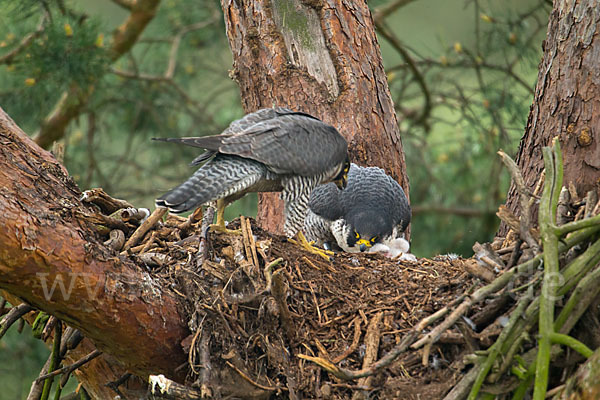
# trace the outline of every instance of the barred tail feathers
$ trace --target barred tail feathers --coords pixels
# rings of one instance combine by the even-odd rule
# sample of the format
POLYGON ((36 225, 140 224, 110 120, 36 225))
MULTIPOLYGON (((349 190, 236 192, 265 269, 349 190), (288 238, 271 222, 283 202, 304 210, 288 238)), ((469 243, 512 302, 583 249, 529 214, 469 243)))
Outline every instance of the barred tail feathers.
POLYGON ((264 166, 254 161, 235 157, 223 156, 214 159, 199 168, 188 180, 165 194, 156 200, 156 205, 166 207, 174 213, 181 213, 195 208, 206 203, 235 194, 251 186, 263 177, 265 170, 264 166))

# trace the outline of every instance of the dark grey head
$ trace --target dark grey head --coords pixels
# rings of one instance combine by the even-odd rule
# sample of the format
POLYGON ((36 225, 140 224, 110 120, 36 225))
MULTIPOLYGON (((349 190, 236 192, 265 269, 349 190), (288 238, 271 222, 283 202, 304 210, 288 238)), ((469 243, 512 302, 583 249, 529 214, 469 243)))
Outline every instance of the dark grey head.
POLYGON ((361 251, 365 251, 391 234, 393 230, 392 218, 388 215, 387 210, 377 209, 372 206, 368 209, 347 213, 346 220, 350 229, 348 233, 347 242, 350 247, 358 246, 361 251))

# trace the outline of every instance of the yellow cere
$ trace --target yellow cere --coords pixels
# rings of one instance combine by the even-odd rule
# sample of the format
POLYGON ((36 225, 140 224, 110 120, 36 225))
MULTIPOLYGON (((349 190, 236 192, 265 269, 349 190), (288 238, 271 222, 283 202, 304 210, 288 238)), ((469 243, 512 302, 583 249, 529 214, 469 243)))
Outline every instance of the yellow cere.
POLYGON ((363 239, 359 239, 356 243, 359 245, 363 245, 363 244, 368 247, 371 247, 373 245, 374 241, 374 239, 369 240, 363 239))

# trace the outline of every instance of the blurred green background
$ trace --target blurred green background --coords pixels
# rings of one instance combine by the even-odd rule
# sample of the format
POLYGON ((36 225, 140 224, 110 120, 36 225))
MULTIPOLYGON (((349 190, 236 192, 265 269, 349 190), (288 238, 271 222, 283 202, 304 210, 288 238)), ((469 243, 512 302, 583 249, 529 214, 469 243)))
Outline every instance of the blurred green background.
MULTIPOLYGON (((230 121, 243 115, 237 85, 228 77, 232 63, 219 1, 208 0, 198 3, 163 0, 157 14, 133 48, 114 63, 107 54, 112 31, 123 22, 129 12, 111 0, 5 0, 0 3, 0 106, 29 134, 34 135, 64 93, 74 85, 95 88, 89 103, 68 127, 64 139, 64 163, 82 190, 100 186, 114 197, 126 199, 137 206, 153 208, 154 198, 189 176, 194 170, 188 164, 199 152, 192 148, 149 141, 152 136, 197 136, 219 133, 230 121), (187 28, 176 55, 176 66, 172 79, 160 79, 167 69, 173 37, 187 28), (36 29, 43 15, 44 31, 13 58, 3 57, 18 47, 23 37, 36 29)), ((510 179, 495 153, 499 149, 515 154, 529 112, 551 3, 539 0, 467 1, 427 0, 403 1, 376 0, 368 2, 376 17, 381 49, 400 125, 411 188, 410 196, 413 209, 412 252, 422 258, 449 252, 470 257, 474 241, 490 241, 497 227, 496 208, 504 202, 510 179)), ((26 398, 31 380, 35 378, 48 355, 44 346, 13 328, 0 344, 0 399, 26 398)), ((249 195, 228 208, 226 218, 256 214, 256 195, 249 195)))

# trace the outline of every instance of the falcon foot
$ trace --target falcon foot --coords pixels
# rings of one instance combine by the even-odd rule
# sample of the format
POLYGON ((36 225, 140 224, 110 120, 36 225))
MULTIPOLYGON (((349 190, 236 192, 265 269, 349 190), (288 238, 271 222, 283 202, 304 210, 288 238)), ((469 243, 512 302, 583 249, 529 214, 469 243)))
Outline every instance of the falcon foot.
POLYGON ((235 235, 241 235, 242 233, 241 229, 237 229, 231 230, 232 229, 227 229, 224 224, 220 225, 221 224, 211 224, 210 227, 211 232, 224 233, 224 234, 235 235))
POLYGON ((211 231, 221 233, 235 235, 241 235, 242 233, 241 229, 231 230, 226 228, 225 223, 224 215, 225 207, 225 203, 223 199, 219 199, 217 202, 217 219, 215 224, 211 224, 210 227, 211 231))
POLYGON ((292 239, 288 239, 288 241, 297 245, 301 247, 305 250, 313 254, 318 255, 328 261, 333 261, 334 252, 327 250, 321 249, 315 246, 314 243, 308 242, 303 233, 299 231, 296 236, 297 240, 292 239))

